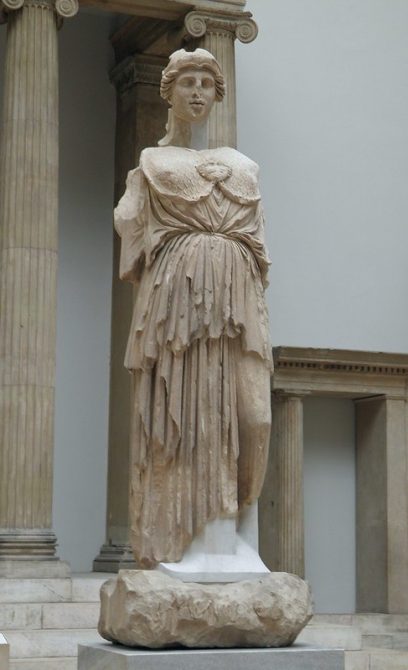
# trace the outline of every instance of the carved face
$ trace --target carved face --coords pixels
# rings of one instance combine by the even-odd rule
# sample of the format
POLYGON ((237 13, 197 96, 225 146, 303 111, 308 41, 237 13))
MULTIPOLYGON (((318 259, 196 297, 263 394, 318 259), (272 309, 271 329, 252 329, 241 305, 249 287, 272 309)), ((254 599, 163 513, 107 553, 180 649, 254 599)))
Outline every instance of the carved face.
POLYGON ((181 71, 177 77, 173 85, 170 101, 173 109, 173 113, 182 120, 190 122, 203 122, 208 116, 215 100, 216 93, 214 76, 209 72, 203 69, 188 68, 181 71))

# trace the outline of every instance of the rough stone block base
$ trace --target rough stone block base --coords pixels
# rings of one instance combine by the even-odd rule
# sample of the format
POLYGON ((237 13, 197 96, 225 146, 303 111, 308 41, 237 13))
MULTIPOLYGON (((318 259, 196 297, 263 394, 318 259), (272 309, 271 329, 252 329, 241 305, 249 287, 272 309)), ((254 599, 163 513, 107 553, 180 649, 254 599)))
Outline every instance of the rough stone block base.
POLYGON ((345 670, 344 651, 340 650, 320 649, 303 645, 295 645, 289 648, 271 649, 252 649, 190 650, 186 649, 161 651, 137 650, 105 643, 89 645, 79 645, 78 670, 266 670, 335 670, 345 670))

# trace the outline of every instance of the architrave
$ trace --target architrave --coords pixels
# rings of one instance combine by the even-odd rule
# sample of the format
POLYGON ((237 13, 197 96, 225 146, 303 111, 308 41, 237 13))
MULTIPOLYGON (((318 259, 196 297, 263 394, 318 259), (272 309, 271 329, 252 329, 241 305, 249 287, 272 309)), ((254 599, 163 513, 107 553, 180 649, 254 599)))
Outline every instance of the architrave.
POLYGON ((213 11, 225 11, 238 10, 245 6, 246 0, 197 0, 193 1, 189 0, 80 0, 80 6, 90 6, 109 12, 124 13, 130 15, 149 17, 171 21, 179 19, 183 17, 187 11, 194 9, 199 9, 213 11))
POLYGON ((384 395, 401 398, 406 396, 408 381, 408 355, 378 352, 294 347, 277 347, 273 349, 275 372, 272 384, 273 391, 281 391, 320 396, 324 395, 357 398, 375 395, 384 395))

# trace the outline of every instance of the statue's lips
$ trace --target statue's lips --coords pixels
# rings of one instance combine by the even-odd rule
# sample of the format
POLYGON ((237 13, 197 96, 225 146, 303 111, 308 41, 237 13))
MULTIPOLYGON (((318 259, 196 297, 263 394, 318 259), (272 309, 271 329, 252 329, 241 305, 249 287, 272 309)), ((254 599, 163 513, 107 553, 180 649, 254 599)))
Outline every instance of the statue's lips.
POLYGON ((203 108, 204 106, 204 102, 200 101, 191 101, 189 104, 192 108, 199 109, 203 108))

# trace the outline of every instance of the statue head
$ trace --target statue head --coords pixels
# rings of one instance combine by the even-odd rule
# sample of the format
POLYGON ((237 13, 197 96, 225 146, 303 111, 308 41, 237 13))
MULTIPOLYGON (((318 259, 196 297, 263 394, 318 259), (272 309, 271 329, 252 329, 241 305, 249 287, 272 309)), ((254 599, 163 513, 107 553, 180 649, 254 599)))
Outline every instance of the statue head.
POLYGON ((173 114, 180 119, 191 123, 204 121, 208 116, 215 101, 221 101, 225 93, 225 81, 218 62, 211 53, 199 48, 191 52, 181 49, 172 54, 167 67, 163 70, 160 91, 161 96, 171 105, 173 114))

